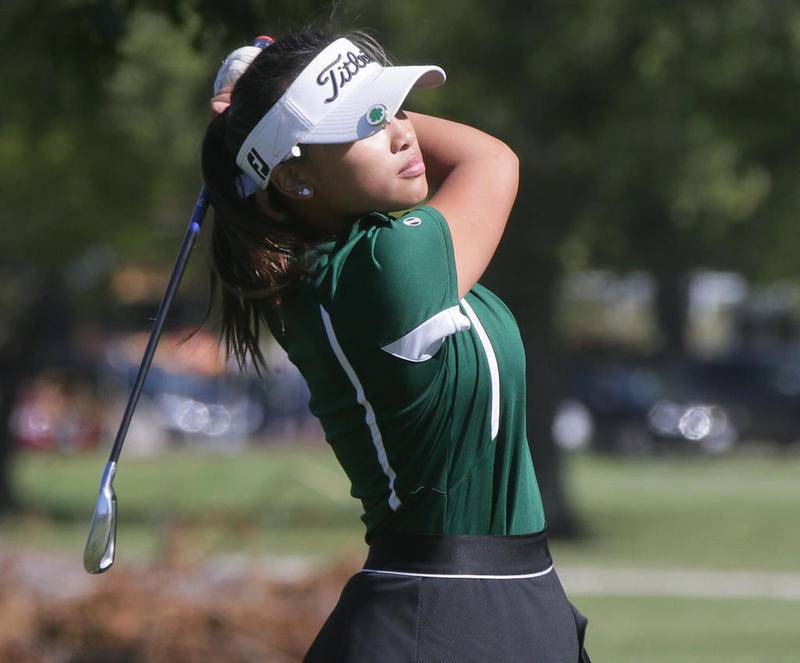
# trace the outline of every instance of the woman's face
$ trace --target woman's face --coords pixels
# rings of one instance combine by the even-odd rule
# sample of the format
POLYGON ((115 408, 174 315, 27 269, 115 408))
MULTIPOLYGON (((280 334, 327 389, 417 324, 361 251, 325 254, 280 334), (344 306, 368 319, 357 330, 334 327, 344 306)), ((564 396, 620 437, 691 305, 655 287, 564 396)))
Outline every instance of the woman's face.
POLYGON ((315 211, 335 217, 353 217, 372 211, 385 212, 403 210, 423 202, 429 193, 422 154, 410 119, 401 109, 385 128, 366 138, 343 144, 313 144, 304 146, 303 175, 313 189, 313 197, 308 201, 316 207, 315 211))

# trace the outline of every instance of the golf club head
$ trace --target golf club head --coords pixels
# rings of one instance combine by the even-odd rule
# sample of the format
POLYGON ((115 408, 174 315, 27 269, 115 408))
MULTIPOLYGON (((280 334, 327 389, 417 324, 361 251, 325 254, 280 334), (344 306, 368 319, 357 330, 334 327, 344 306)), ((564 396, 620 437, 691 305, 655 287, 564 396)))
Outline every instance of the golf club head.
POLYGON ((114 561, 116 532, 116 498, 113 486, 113 481, 116 470, 116 462, 109 462, 105 466, 101 480, 98 498, 90 526, 89 534, 84 553, 84 567, 87 572, 94 574, 99 574, 110 568, 114 561))

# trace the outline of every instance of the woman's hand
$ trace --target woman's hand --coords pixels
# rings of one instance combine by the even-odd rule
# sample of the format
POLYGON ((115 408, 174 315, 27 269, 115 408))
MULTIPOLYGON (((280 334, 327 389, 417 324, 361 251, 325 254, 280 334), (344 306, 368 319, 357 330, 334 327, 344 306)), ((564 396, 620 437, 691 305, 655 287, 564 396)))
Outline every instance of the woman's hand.
MULTIPOLYGON (((238 79, 253 61, 263 50, 258 46, 253 45, 240 47, 229 53, 218 71, 214 84, 214 95, 211 100, 212 113, 216 116, 225 110, 230 104, 230 97, 232 89, 238 79)), ((272 38, 259 37, 259 41, 266 39, 272 42, 272 38)))
POLYGON ((218 94, 212 97, 210 101, 210 105, 213 116, 216 116, 223 112, 230 104, 232 84, 221 89, 218 94))

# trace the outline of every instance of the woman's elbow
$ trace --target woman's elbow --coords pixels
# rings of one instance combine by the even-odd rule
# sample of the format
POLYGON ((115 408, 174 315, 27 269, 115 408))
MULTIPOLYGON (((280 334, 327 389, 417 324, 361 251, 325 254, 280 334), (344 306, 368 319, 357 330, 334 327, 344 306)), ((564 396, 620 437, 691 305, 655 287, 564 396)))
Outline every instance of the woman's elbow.
POLYGON ((506 144, 499 141, 498 152, 496 156, 498 166, 498 170, 502 170, 503 180, 507 185, 515 194, 518 188, 519 182, 520 161, 518 156, 514 150, 506 144))

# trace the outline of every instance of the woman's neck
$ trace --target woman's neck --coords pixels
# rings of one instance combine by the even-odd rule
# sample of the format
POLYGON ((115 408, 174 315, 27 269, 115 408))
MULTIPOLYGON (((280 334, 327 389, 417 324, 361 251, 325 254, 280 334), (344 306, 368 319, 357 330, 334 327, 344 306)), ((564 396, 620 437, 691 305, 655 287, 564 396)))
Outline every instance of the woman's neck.
POLYGON ((291 204, 289 214, 293 222, 313 231, 320 236, 324 237, 333 235, 340 236, 347 233, 359 217, 347 216, 338 216, 320 205, 316 205, 311 201, 301 204, 291 204))

